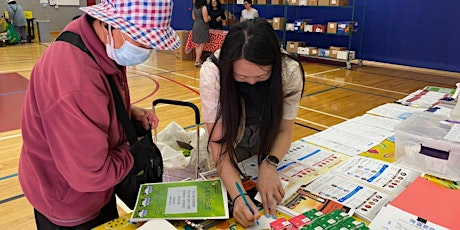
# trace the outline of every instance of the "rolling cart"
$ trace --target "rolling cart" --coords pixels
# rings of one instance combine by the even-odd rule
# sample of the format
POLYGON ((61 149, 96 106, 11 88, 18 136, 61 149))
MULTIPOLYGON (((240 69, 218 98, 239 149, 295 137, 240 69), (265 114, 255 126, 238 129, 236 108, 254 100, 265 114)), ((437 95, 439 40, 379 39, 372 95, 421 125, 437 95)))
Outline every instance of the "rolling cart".
MULTIPOLYGON (((152 102, 152 108, 155 113, 155 106, 159 104, 165 104, 181 106, 188 107, 194 110, 195 118, 195 127, 197 131, 197 144, 193 148, 197 149, 196 155, 197 153, 195 165, 190 164, 189 166, 182 169, 172 169, 164 168, 163 179, 165 181, 177 181, 184 180, 189 178, 193 180, 198 179, 201 168, 199 167, 200 159, 200 114, 199 109, 193 103, 182 101, 173 100, 167 99, 157 99, 152 102)), ((157 130, 155 127, 154 132, 154 142, 157 142, 157 130)))

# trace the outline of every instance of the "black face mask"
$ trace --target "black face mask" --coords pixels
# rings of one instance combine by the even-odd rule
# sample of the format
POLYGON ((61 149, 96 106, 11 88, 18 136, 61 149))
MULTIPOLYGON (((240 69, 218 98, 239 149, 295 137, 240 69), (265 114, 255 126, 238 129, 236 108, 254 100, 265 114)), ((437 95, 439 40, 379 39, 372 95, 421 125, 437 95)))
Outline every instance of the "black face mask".
POLYGON ((269 88, 270 82, 267 80, 262 82, 258 82, 253 85, 243 82, 236 82, 236 86, 239 93, 245 102, 246 120, 246 125, 252 125, 261 122, 261 116, 263 112, 265 105, 265 101, 268 100, 269 88))
POLYGON ((236 82, 236 86, 238 90, 243 93, 251 93, 255 92, 253 91, 260 92, 263 90, 269 89, 268 88, 269 84, 269 80, 268 79, 264 81, 258 82, 252 85, 245 82, 240 82, 234 81, 236 82))

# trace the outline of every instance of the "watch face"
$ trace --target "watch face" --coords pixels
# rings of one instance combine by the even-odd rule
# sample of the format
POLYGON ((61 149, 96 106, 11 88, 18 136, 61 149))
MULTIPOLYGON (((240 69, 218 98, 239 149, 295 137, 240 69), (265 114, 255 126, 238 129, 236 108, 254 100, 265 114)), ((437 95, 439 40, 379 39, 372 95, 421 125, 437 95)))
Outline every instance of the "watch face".
POLYGON ((276 156, 270 155, 268 157, 267 155, 267 160, 269 160, 269 161, 274 163, 277 164, 279 163, 279 160, 276 156))

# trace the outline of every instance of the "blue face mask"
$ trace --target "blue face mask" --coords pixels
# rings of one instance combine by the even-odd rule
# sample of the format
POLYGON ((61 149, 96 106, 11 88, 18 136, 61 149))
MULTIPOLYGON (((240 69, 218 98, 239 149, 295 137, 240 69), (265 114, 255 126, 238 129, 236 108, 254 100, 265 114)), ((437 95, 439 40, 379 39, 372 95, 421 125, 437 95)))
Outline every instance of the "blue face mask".
POLYGON ((106 51, 108 56, 117 63, 122 66, 131 66, 140 64, 146 61, 149 57, 152 49, 148 49, 136 46, 129 42, 125 40, 122 46, 118 49, 114 49, 114 40, 111 31, 110 25, 108 29, 109 30, 110 44, 106 44, 106 51))

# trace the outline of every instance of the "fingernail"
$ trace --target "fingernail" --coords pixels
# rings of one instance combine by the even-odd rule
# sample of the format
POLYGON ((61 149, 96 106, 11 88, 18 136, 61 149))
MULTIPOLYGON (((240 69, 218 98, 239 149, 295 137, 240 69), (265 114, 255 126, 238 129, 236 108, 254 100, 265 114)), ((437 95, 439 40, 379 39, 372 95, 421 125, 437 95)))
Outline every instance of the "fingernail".
POLYGON ((277 219, 277 216, 275 215, 272 216, 274 217, 272 218, 277 219))
POLYGON ((270 216, 268 213, 264 215, 267 217, 268 219, 270 216))

